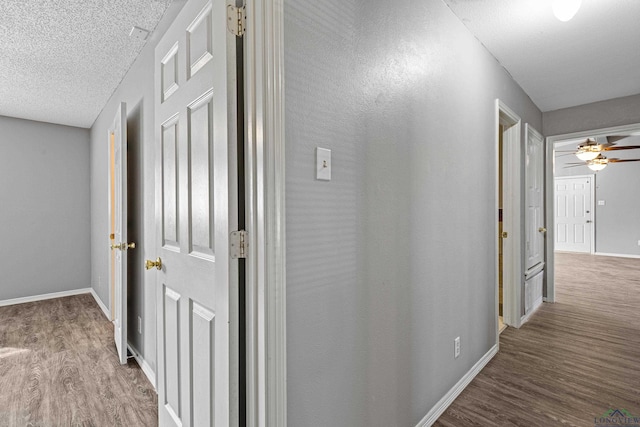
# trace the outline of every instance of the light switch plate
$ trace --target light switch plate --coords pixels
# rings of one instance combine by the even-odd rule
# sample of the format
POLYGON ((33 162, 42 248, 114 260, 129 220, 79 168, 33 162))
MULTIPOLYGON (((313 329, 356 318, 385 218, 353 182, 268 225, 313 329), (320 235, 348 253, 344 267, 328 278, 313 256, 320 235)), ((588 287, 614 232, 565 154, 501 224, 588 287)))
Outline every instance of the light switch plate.
POLYGON ((316 149, 316 179, 320 180, 331 181, 331 150, 318 147, 316 149))
POLYGON ((605 204, 605 200, 598 200, 598 206, 604 206, 605 204))

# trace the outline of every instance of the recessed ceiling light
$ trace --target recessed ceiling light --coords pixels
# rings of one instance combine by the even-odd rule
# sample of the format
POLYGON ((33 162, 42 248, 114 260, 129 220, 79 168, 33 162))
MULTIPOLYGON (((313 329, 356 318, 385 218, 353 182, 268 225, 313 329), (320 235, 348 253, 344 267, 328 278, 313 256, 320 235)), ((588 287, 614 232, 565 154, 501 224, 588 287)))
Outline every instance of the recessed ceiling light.
POLYGON ((140 27, 134 26, 131 30, 129 36, 135 39, 137 39, 143 41, 148 37, 149 33, 149 31, 140 27))

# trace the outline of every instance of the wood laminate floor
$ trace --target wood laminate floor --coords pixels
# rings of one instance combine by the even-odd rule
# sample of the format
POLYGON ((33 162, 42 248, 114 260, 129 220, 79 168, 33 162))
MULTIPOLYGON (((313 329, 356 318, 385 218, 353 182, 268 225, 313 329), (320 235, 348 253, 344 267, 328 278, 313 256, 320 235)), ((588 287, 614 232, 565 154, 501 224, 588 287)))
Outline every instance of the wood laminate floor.
POLYGON ((121 366, 118 361, 113 338, 113 326, 106 318, 90 294, 9 306, 0 307, 0 427, 36 426, 41 427, 84 426, 157 426, 157 396, 152 386, 136 363, 130 360, 128 365, 121 366))
POLYGON ((545 426, 598 426, 595 420, 611 409, 622 409, 635 416, 640 416, 640 260, 576 254, 558 253, 556 257, 556 303, 543 305, 521 329, 508 328, 500 336, 500 351, 434 424, 443 427, 486 426, 521 426, 526 427, 545 426))

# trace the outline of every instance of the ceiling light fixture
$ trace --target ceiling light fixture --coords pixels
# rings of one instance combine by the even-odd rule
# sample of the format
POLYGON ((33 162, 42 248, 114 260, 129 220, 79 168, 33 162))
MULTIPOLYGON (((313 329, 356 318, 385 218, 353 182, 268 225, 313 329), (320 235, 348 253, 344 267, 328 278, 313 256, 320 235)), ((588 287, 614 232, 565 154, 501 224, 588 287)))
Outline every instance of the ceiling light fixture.
POLYGON ((596 171, 596 172, 604 169, 607 165, 607 163, 589 163, 588 166, 591 170, 596 171))
POLYGON ((583 161, 589 161, 595 159, 600 153, 600 151, 593 151, 589 149, 584 148, 580 148, 575 154, 577 158, 583 161))
POLYGON ((587 166, 592 170, 595 171, 599 171, 603 169, 608 165, 609 159, 608 159, 604 156, 599 155, 599 156, 587 162, 587 166))
POLYGON ((581 5, 581 0, 552 0, 552 8, 553 12, 557 19, 563 22, 567 22, 573 18, 579 9, 581 5))

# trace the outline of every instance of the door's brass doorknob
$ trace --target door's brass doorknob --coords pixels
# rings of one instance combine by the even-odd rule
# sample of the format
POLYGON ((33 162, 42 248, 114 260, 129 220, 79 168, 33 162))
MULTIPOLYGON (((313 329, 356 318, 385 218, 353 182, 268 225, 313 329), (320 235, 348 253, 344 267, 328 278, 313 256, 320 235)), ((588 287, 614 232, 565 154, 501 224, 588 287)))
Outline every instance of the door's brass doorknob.
POLYGON ((540 227, 538 231, 542 233, 546 233, 547 229, 544 227, 540 227))
POLYGON ((148 260, 146 260, 145 265, 145 269, 148 270, 155 267, 157 270, 161 270, 162 268, 162 262, 160 257, 158 257, 156 261, 148 260))

